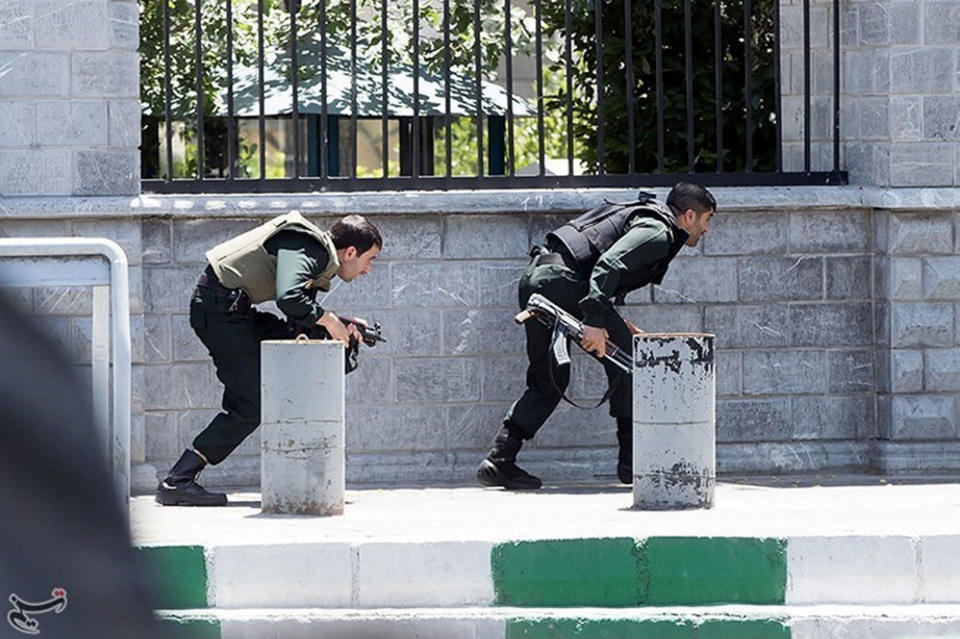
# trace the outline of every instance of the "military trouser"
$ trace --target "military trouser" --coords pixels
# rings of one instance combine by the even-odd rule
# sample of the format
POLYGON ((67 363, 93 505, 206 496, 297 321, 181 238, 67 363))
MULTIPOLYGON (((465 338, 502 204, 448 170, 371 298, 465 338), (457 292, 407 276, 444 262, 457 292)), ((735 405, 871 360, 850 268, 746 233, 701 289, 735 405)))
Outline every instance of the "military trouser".
MULTIPOLYGON (((552 332, 537 320, 525 321, 527 355, 529 362, 526 379, 527 387, 522 396, 509 408, 503 423, 525 439, 530 439, 553 412, 561 399, 560 391, 566 392, 569 381, 569 366, 557 368, 550 352, 552 332), (553 383, 551 379, 551 367, 553 367, 553 383)), ((588 293, 589 281, 562 264, 536 265, 535 259, 527 268, 519 284, 519 300, 521 309, 525 308, 529 297, 535 293, 541 294, 578 318, 583 318, 578 303, 588 293)), ((632 380, 615 365, 603 362, 608 382, 615 386, 609 398, 609 412, 612 417, 632 418, 632 380)), ((610 313, 604 325, 612 342, 628 353, 632 352, 632 340, 630 331, 617 313, 610 313)), ((590 370, 600 374, 599 363, 589 362, 590 370)))
POLYGON ((222 410, 193 441, 193 447, 214 464, 221 462, 249 435, 259 426, 261 417, 260 360, 260 342, 269 339, 288 339, 293 336, 290 328, 277 316, 250 308, 244 312, 230 312, 232 300, 225 290, 199 286, 194 289, 190 307, 190 325, 211 354, 218 378, 224 385, 222 410))

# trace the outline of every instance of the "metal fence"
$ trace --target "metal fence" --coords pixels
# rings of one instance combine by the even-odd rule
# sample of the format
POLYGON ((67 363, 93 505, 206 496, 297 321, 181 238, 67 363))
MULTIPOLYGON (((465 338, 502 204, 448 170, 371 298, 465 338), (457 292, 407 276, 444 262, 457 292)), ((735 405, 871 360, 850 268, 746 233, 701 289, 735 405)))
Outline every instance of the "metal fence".
POLYGON ((141 56, 144 103, 143 187, 146 192, 262 192, 656 186, 690 178, 706 185, 843 184, 847 174, 840 170, 839 0, 832 1, 832 166, 813 168, 811 130, 812 69, 810 0, 802 3, 802 164, 784 171, 781 54, 781 8, 778 0, 559 0, 497 1, 410 0, 402 5, 380 0, 277 0, 144 0, 141 56), (533 68, 528 88, 517 80, 517 67, 533 68))

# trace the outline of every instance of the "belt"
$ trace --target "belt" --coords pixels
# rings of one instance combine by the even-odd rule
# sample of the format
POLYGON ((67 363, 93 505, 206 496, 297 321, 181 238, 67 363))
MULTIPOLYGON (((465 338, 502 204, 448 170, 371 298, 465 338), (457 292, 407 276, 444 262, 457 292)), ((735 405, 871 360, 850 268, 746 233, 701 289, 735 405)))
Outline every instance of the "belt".
POLYGON ((580 266, 572 256, 567 248, 560 242, 555 242, 549 239, 545 250, 549 251, 560 257, 562 264, 578 275, 583 276, 580 266))
POLYGON ((212 267, 208 266, 204 273, 201 274, 197 282, 197 286, 206 288, 213 291, 219 295, 229 306, 227 310, 230 314, 247 315, 251 308, 251 303, 249 297, 240 289, 229 289, 223 286, 213 271, 212 267))
POLYGON ((236 289, 229 289, 222 285, 222 284, 218 279, 210 266, 208 266, 206 270, 201 274, 197 282, 197 286, 208 288, 226 295, 233 293, 236 289))

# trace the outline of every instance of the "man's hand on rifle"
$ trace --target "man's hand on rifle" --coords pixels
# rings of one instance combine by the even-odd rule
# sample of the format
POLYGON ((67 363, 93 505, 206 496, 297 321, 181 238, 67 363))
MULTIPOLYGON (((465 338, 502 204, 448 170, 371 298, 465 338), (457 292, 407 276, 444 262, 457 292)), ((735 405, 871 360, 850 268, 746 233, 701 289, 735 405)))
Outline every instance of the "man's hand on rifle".
POLYGON ((609 337, 608 333, 605 329, 584 325, 583 328, 583 336, 581 340, 581 346, 587 351, 595 354, 602 359, 606 354, 606 342, 609 337))
POLYGON ((361 336, 357 328, 353 325, 345 326, 335 314, 326 310, 317 323, 326 329, 331 338, 343 342, 345 346, 349 347, 352 340, 360 341, 361 336))
POLYGON ((349 333, 351 343, 355 343, 359 344, 363 339, 363 333, 361 329, 365 329, 369 326, 366 321, 359 318, 351 318, 344 323, 349 333))

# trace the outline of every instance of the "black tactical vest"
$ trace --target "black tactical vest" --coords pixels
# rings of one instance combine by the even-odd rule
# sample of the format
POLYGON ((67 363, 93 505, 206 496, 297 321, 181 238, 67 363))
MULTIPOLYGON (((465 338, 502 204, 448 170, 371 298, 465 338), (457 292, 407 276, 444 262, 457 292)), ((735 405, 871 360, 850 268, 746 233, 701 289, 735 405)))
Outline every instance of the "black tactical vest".
POLYGON ((659 284, 667 272, 669 264, 682 247, 687 235, 677 224, 674 214, 667 206, 656 201, 652 194, 640 191, 638 201, 627 203, 607 203, 590 210, 547 235, 548 245, 560 245, 568 254, 581 274, 588 276, 601 255, 626 233, 632 220, 638 216, 652 218, 663 222, 667 227, 671 240, 671 249, 668 255, 658 262, 635 269, 621 276, 615 296, 622 299, 625 294, 651 283, 659 284))

